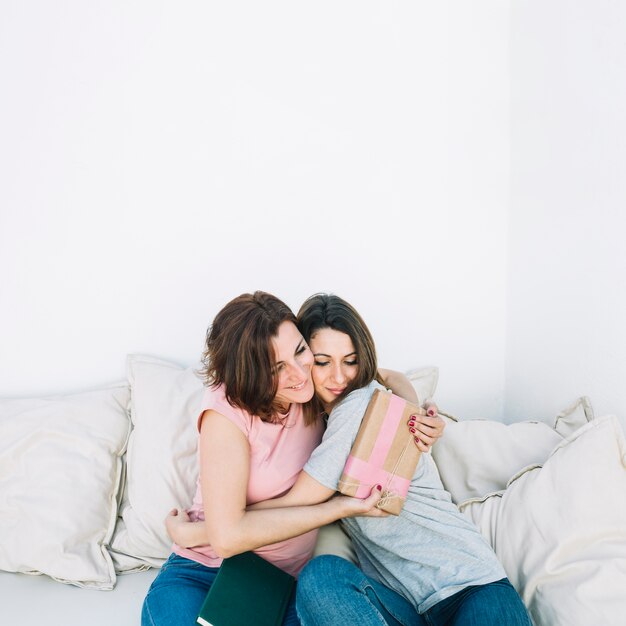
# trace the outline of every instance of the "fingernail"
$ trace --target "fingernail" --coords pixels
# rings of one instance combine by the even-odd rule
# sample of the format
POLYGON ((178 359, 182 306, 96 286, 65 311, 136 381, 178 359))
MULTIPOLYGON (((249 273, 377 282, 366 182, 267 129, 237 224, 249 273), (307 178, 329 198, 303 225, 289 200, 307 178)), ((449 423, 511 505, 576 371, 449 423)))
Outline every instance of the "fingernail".
POLYGON ((428 412, 429 417, 430 416, 433 416, 435 414, 434 410, 430 409, 428 412))
POLYGON ((380 485, 376 485, 376 489, 379 491, 382 491, 382 486, 380 485))
POLYGON ((411 428, 409 429, 411 433, 415 433, 416 431, 416 429, 415 428, 411 428))

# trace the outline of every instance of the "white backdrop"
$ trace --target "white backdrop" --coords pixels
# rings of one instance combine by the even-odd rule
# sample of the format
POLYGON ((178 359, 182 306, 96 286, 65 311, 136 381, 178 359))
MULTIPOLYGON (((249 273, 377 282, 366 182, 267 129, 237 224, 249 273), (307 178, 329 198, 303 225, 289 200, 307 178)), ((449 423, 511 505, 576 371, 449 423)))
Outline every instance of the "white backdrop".
MULTIPOLYGON (((547 192, 526 169, 532 164, 532 144, 553 121, 542 118, 529 138, 524 136, 529 108, 509 100, 521 63, 522 89, 542 89, 529 75, 534 66, 522 59, 526 36, 533 37, 540 3, 529 3, 527 19, 501 1, 420 3, 406 2, 162 2, 55 3, 29 0, 0 4, 0 273, 0 396, 75 391, 124 377, 124 355, 143 351, 187 365, 197 362, 207 325, 227 299, 257 288, 276 293, 295 309, 307 295, 328 290, 347 298, 361 311, 376 337, 382 365, 402 369, 430 364, 440 366, 439 406, 464 417, 506 418, 523 408, 529 382, 518 373, 532 355, 519 321, 523 310, 526 205, 518 201, 522 194, 547 192), (510 163, 521 168, 511 180, 510 163)), ((579 394, 590 377, 537 403, 539 409, 561 407, 579 394)), ((576 209, 582 214, 591 209, 582 197, 576 209)), ((553 98, 566 98, 557 83, 553 98)), ((596 155, 600 172, 605 157, 596 155)), ((561 314, 546 307, 547 317, 561 314)))
POLYGON ((512 97, 512 194, 509 249, 506 414, 511 419, 534 417, 563 408, 563 399, 587 393, 597 414, 626 413, 626 174, 626 3, 609 1, 533 0, 513 5, 511 55, 512 97))

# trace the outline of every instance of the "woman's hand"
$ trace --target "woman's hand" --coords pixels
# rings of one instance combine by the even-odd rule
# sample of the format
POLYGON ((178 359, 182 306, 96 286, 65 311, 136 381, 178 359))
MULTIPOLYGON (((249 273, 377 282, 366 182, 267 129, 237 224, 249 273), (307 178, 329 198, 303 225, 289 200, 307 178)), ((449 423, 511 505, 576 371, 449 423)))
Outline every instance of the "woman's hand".
POLYGON ((390 514, 376 507, 381 498, 382 492, 382 488, 379 484, 373 487, 369 496, 365 498, 361 498, 339 495, 331 499, 345 508, 345 514, 341 517, 355 517, 359 516, 372 517, 388 517, 390 514))
POLYGON ((169 512, 165 519, 165 525, 169 536, 175 543, 182 547, 188 547, 189 530, 188 525, 193 525, 197 523, 192 522, 187 512, 183 510, 179 510, 175 508, 169 512))
POLYGON ((414 441, 419 450, 423 452, 429 452, 431 447, 436 440, 442 436, 445 426, 445 422, 438 414, 438 408, 435 403, 429 402, 424 404, 424 408, 417 413, 411 416, 408 422, 409 430, 414 436, 414 441))
MULTIPOLYGON (((443 433, 445 422, 438 415, 438 407, 432 402, 427 402, 417 413, 411 416, 408 426, 414 436, 415 444, 421 452, 429 452, 432 445, 443 433)), ((416 405, 418 401, 417 394, 411 382, 404 374, 392 370, 380 369, 378 371, 386 387, 390 388, 393 393, 416 405)))

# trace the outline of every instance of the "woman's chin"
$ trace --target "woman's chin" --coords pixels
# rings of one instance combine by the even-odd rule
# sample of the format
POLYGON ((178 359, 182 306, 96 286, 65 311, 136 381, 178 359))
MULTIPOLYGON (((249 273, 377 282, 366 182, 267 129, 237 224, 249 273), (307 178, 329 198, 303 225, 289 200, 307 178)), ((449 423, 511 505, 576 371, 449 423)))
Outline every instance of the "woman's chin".
POLYGON ((308 402, 312 399, 315 392, 313 385, 310 381, 302 390, 298 392, 300 394, 300 398, 296 401, 302 404, 308 402))

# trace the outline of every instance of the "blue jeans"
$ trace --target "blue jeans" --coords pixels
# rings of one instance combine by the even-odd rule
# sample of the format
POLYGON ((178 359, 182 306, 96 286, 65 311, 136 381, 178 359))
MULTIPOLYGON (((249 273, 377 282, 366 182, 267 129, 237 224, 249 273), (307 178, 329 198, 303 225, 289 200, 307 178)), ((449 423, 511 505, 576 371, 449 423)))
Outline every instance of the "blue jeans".
POLYGON ((519 595, 506 578, 486 585, 470 586, 441 601, 420 615, 410 602, 394 591, 368 577, 354 564, 337 556, 325 555, 314 559, 305 567, 300 576, 297 589, 297 611, 303 626, 324 626, 357 624, 366 626, 532 626, 526 609, 519 595))
MULTIPOLYGON (((217 574, 219 568, 208 567, 172 553, 163 565, 159 573, 153 582, 143 603, 141 619, 142 626, 197 626, 196 619, 203 601, 217 574)), ((282 626, 301 626, 296 614, 295 595, 293 595, 282 626)))

